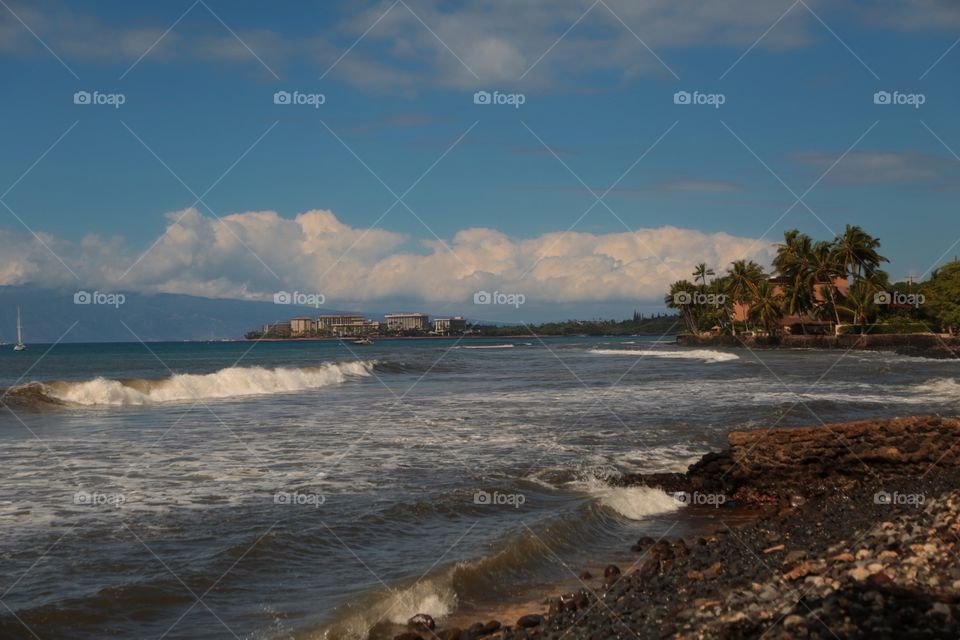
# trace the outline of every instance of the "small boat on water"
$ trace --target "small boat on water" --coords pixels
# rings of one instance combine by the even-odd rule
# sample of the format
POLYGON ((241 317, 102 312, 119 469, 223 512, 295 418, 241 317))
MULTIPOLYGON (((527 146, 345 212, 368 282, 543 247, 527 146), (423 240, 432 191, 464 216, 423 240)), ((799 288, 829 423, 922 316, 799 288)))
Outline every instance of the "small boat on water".
POLYGON ((22 337, 22 332, 21 313, 19 305, 17 311, 17 341, 14 347, 13 351, 22 351, 26 350, 26 346, 23 342, 22 337))
POLYGON ((350 344, 357 345, 372 345, 373 341, 368 338, 358 338, 360 339, 353 340, 350 344))

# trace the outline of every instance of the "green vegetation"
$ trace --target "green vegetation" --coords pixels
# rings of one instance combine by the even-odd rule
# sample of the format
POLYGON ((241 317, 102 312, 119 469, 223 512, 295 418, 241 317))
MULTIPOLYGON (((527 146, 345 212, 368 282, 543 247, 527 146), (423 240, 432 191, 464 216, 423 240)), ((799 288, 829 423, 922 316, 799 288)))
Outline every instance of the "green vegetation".
POLYGON ((680 316, 669 314, 655 314, 648 317, 636 312, 630 320, 570 320, 562 322, 553 322, 534 325, 508 325, 504 326, 486 325, 473 326, 472 330, 475 335, 486 336, 541 335, 555 335, 572 336, 576 335, 599 336, 654 335, 675 335, 683 325, 680 316))
MULTIPOLYGON (((468 325, 467 335, 495 337, 500 336, 577 336, 581 335, 594 336, 660 335, 675 335, 683 325, 680 316, 671 314, 653 314, 649 317, 635 311, 632 318, 625 320, 600 319, 584 321, 580 320, 571 320, 530 325, 468 325)), ((270 339, 287 339, 291 337, 288 325, 284 323, 271 326, 266 334, 259 330, 250 331, 245 336, 247 340, 270 339)), ((394 332, 390 336, 421 337, 431 335, 426 331, 412 331, 394 332)), ((330 334, 311 334, 303 337, 330 337, 330 334)))
POLYGON ((923 309, 927 317, 935 322, 941 330, 955 335, 960 329, 960 262, 954 261, 932 272, 930 279, 920 285, 920 291, 925 297, 923 309))
POLYGON ((879 268, 887 259, 879 253, 880 241, 857 226, 847 225, 843 233, 831 241, 816 241, 797 230, 787 231, 773 261, 774 275, 766 274, 761 266, 752 261, 734 261, 720 277, 704 263, 696 265, 692 273, 693 281, 683 280, 673 283, 664 299, 667 307, 678 311, 687 331, 697 334, 708 331, 728 335, 746 331, 774 336, 784 333, 833 333, 837 326, 842 333, 911 333, 935 331, 954 333, 960 328, 960 263, 954 262, 934 271, 929 280, 922 283, 902 282, 890 283, 888 275, 879 268))

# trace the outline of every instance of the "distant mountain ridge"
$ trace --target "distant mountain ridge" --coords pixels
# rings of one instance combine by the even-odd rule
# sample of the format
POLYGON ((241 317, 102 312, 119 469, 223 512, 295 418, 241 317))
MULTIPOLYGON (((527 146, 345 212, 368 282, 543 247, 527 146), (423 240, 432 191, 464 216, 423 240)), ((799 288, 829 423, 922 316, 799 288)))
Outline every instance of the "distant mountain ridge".
POLYGON ((23 314, 24 338, 26 343, 79 342, 115 342, 241 339, 246 332, 268 322, 286 320, 293 316, 348 312, 343 310, 275 304, 271 302, 218 299, 176 294, 142 294, 123 291, 123 304, 116 305, 116 299, 100 298, 99 303, 77 304, 74 300, 75 291, 22 287, 0 286, 0 341, 14 342, 16 334, 16 307, 20 306, 23 314))

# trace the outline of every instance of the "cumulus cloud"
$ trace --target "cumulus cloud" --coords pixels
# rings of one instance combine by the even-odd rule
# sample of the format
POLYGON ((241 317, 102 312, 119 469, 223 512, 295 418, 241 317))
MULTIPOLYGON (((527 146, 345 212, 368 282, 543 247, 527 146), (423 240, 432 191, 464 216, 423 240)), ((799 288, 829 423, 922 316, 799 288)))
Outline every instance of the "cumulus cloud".
POLYGON ((168 227, 149 249, 136 251, 121 239, 89 236, 80 242, 0 230, 0 285, 79 286, 154 292, 179 293, 225 298, 266 299, 279 290, 297 290, 323 293, 331 306, 391 300, 440 303, 466 301, 479 289, 523 292, 532 302, 553 303, 659 299, 672 280, 688 278, 693 264, 703 261, 721 269, 737 258, 751 258, 768 265, 773 251, 771 243, 722 233, 711 234, 672 226, 604 234, 551 232, 532 238, 514 238, 491 228, 462 229, 447 241, 416 241, 387 229, 350 227, 328 210, 310 210, 290 219, 268 210, 232 214, 218 220, 191 209, 168 213, 168 227), (75 279, 61 260, 80 278, 75 279))

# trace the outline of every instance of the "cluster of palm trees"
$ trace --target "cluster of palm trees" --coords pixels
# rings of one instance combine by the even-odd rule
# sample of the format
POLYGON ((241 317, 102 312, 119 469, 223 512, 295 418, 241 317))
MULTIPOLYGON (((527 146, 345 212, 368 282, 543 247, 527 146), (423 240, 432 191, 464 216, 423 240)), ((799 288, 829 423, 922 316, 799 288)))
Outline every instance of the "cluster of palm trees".
POLYGON ((888 275, 880 270, 880 265, 888 260, 879 253, 880 242, 858 226, 847 225, 843 233, 831 241, 814 241, 811 237, 796 230, 786 231, 773 261, 776 276, 772 278, 753 260, 735 260, 719 278, 713 269, 702 263, 695 266, 692 281, 682 280, 672 284, 664 300, 667 306, 678 311, 691 334, 713 329, 725 334, 736 335, 739 330, 750 331, 761 330, 770 335, 779 335, 785 316, 795 317, 805 333, 807 324, 828 322, 839 326, 845 319, 863 329, 871 317, 876 315, 875 293, 889 289, 888 275))

